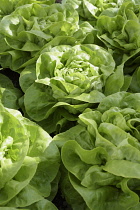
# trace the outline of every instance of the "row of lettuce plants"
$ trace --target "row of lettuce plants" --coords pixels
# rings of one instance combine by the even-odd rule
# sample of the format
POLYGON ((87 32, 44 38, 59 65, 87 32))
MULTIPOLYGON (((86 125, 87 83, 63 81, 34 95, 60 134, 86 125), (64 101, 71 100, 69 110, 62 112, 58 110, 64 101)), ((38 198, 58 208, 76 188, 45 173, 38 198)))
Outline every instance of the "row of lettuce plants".
POLYGON ((59 210, 68 208, 74 210, 140 210, 140 81, 140 0, 62 0, 60 4, 52 0, 0 0, 0 7, 0 210, 59 210), (70 207, 59 206, 54 202, 59 192, 70 207), (10 71, 13 76, 18 74, 16 81, 11 80, 10 71))

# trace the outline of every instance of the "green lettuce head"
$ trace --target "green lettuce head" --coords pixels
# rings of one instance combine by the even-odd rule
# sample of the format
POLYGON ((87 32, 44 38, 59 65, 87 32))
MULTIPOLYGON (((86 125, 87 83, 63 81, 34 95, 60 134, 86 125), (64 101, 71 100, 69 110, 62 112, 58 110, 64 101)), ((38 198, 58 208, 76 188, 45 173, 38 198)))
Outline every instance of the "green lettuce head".
POLYGON ((34 123, 23 117, 18 111, 11 109, 5 108, 0 104, 0 169, 0 191, 1 195, 0 202, 0 207, 4 209, 5 208, 23 208, 28 209, 28 206, 32 206, 35 205, 35 210, 40 204, 40 209, 45 210, 45 204, 47 207, 47 200, 45 201, 43 200, 46 199, 52 200, 57 192, 57 185, 59 178, 58 169, 59 171, 59 152, 56 146, 52 141, 52 139, 47 132, 46 132, 40 127, 34 123), (37 202, 42 202, 38 204, 37 202))
POLYGON ((99 17, 97 21, 98 35, 99 37, 108 48, 112 49, 117 52, 116 53, 124 55, 123 54, 125 53, 129 55, 131 55, 136 52, 139 48, 140 46, 139 33, 140 29, 139 16, 139 6, 140 6, 137 2, 133 1, 124 1, 120 7, 118 8, 112 8, 104 10, 99 17))
MULTIPOLYGON (((31 60, 36 60, 36 56, 39 54, 41 49, 52 40, 54 45, 58 45, 59 42, 57 38, 53 40, 55 37, 59 37, 66 45, 66 41, 69 36, 71 41, 71 37, 79 28, 79 24, 78 26, 79 18, 78 13, 74 10, 72 6, 67 4, 64 6, 61 4, 56 4, 46 5, 45 2, 47 1, 34 1, 31 3, 19 6, 10 14, 3 17, 0 21, 0 47, 1 45, 0 54, 0 63, 4 68, 8 67, 17 72, 20 68, 26 67, 25 63, 31 60)), ((74 43, 77 42, 73 37, 74 43)), ((52 42, 49 44, 52 45, 52 42)))
POLYGON ((100 210, 104 209, 108 210, 112 208, 116 210, 119 209, 124 210, 139 209, 140 205, 139 201, 140 179, 140 106, 139 108, 140 97, 140 93, 133 94, 125 92, 119 92, 106 97, 102 100, 97 109, 93 110, 89 109, 85 110, 85 112, 79 116, 79 124, 65 132, 54 137, 54 140, 59 147, 62 148, 61 153, 62 161, 65 166, 63 176, 61 188, 67 201, 71 204, 73 209, 76 209, 76 196, 78 200, 79 208, 82 209, 94 210, 95 209, 100 210))
POLYGON ((55 0, 45 0, 47 1, 42 0, 38 1, 34 0, 1 0, 0 9, 0 18, 1 18, 12 13, 16 8, 23 5, 28 4, 36 3, 37 2, 39 4, 47 4, 49 5, 55 3, 55 0))
POLYGON ((92 23, 90 24, 96 25, 96 22, 101 12, 108 8, 117 7, 117 2, 116 2, 112 0, 107 1, 105 0, 62 0, 62 2, 63 4, 68 3, 72 5, 74 9, 78 11, 80 19, 80 20, 84 21, 88 21, 92 23))
MULTIPOLYGON (((36 68, 36 73, 37 77, 36 82, 31 85, 25 92, 24 101, 26 111, 30 118, 38 122, 43 121, 45 125, 47 122, 55 131, 55 127, 58 122, 60 126, 67 121, 74 121, 77 119, 77 115, 84 111, 85 108, 90 107, 94 107, 98 103, 105 97, 103 93, 105 89, 106 93, 105 86, 106 82, 110 75, 112 75, 115 71, 115 63, 110 53, 100 47, 96 45, 77 45, 73 47, 66 45, 56 47, 52 48, 49 52, 47 51, 41 54, 37 61, 36 68), (54 121, 55 124, 53 124, 53 118, 55 118, 54 121), (35 97, 31 97, 32 94, 35 97)), ((51 132, 51 127, 46 131, 51 132)))

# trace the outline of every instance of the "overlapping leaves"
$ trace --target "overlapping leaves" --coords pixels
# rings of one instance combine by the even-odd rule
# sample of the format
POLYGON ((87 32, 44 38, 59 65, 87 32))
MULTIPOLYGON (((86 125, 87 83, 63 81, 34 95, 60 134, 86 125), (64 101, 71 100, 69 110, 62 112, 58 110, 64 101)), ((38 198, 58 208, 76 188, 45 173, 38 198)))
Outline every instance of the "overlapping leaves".
POLYGON ((0 209, 10 210, 21 209, 36 210, 57 209, 51 202, 58 191, 58 181, 61 187, 61 191, 73 210, 111 210, 140 210, 139 195, 140 175, 139 171, 140 165, 139 161, 140 157, 140 72, 139 68, 140 54, 139 32, 140 28, 139 1, 117 0, 63 0, 61 4, 54 4, 55 0, 2 0, 0 4, 0 70, 4 70, 0 73, 0 124, 1 128, 0 137, 0 190, 1 194, 0 203, 0 209), (3 75, 8 68, 19 73, 19 82, 20 90, 12 84, 11 80, 3 75), (61 178, 59 182, 59 153, 56 144, 61 152, 61 178), (54 136, 53 140, 48 133, 54 136), (22 114, 15 109, 20 109, 22 114))
POLYGON ((43 129, 27 119, 22 117, 22 115, 17 111, 12 109, 4 108, 1 104, 0 109, 0 150, 0 177, 1 175, 0 190, 1 195, 0 203, 0 207, 4 206, 8 208, 17 207, 27 207, 31 205, 37 209, 36 205, 40 205, 40 209, 42 204, 36 204, 36 202, 44 202, 44 206, 50 204, 45 203, 44 198, 53 199, 57 190, 57 183, 59 179, 58 173, 59 165, 59 152, 57 148, 53 143, 51 138, 43 129))
MULTIPOLYGON (((51 115, 55 117, 55 122, 49 122, 49 130, 46 125, 47 132, 55 131, 58 122, 63 128, 63 122, 65 125, 66 121, 75 121, 77 118, 77 114, 83 112, 85 108, 94 106, 94 104, 98 103, 105 97, 103 93, 105 91, 108 95, 108 88, 106 85, 106 81, 108 80, 109 76, 118 71, 119 70, 115 70, 115 64, 111 55, 107 51, 100 47, 96 45, 77 45, 73 47, 66 45, 55 47, 49 51, 42 53, 37 61, 36 66, 36 75, 37 77, 36 82, 31 85, 25 92, 24 101, 26 113, 34 120, 38 122, 44 120, 48 120, 51 115), (34 97, 30 96, 34 93, 34 97), (50 128, 52 123, 52 131, 50 128)), ((122 67, 120 67, 119 71, 122 78, 122 67)), ((119 90, 120 86, 119 84, 116 88, 119 90)))
MULTIPOLYGON (((95 111, 88 109, 82 114, 79 117, 79 125, 69 130, 54 137, 57 145, 62 148, 62 160, 64 165, 68 172, 68 174, 64 172, 64 179, 62 191, 65 193, 65 186, 67 185, 71 186, 73 192, 79 194, 81 201, 84 200, 86 204, 86 209, 108 209, 112 208, 117 210, 118 208, 122 210, 129 209, 134 209, 139 207, 139 185, 140 175, 139 171, 140 165, 140 145, 139 141, 140 137, 140 111, 139 104, 140 94, 132 94, 124 92, 119 92, 104 98, 98 107, 95 111)), ((73 207, 73 209, 76 209, 76 203, 71 203, 74 194, 68 195, 66 191, 66 197, 73 207)), ((83 202, 79 203, 83 209, 83 202)))

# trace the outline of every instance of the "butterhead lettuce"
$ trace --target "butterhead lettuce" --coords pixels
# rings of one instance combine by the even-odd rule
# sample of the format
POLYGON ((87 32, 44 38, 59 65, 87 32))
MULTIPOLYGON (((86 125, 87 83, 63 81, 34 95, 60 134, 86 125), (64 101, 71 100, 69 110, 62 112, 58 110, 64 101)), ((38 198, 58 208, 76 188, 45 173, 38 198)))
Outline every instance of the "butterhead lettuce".
MULTIPOLYGON (((0 205, 1 207, 14 208, 12 207, 18 208, 20 207, 25 208, 31 205, 35 205, 36 202, 48 202, 46 201, 42 201, 46 198, 53 199, 57 190, 57 183, 59 179, 58 171, 59 167, 59 152, 57 148, 53 142, 51 137, 40 127, 34 123, 23 117, 18 111, 12 109, 4 108, 1 104, 0 107, 0 160, 0 194, 1 192, 0 205)), ((45 207, 39 207, 41 208, 45 210, 45 207)), ((44 203, 42 206, 48 205, 44 203)))
POLYGON ((83 112, 85 108, 94 106, 101 101, 104 97, 104 91, 107 79, 115 72, 115 63, 110 53, 105 50, 97 45, 92 45, 79 45, 73 46, 65 45, 54 47, 50 50, 46 49, 46 52, 42 53, 39 57, 36 64, 36 74, 37 78, 35 82, 25 91, 24 100, 25 109, 30 118, 38 122, 45 120, 46 124, 48 119, 52 119, 51 121, 49 120, 49 126, 53 125, 52 128, 46 126, 47 131, 51 133, 56 127, 58 122, 61 127, 68 121, 75 121, 77 118, 77 114, 83 112), (55 116, 55 124, 53 124, 53 120, 55 116), (30 96, 34 94, 34 98, 30 96))
POLYGON ((62 190, 67 200, 72 206, 73 209, 76 209, 76 202, 74 201, 73 194, 80 199, 78 203, 80 209, 88 209, 92 210, 97 209, 104 209, 109 210, 110 208, 123 210, 138 209, 139 205, 140 163, 140 113, 139 102, 140 94, 138 93, 134 94, 125 92, 119 92, 104 98, 100 103, 97 109, 93 110, 89 109, 85 110, 85 112, 79 116, 79 124, 65 132, 54 137, 54 140, 59 147, 62 148, 61 153, 61 157, 65 168, 63 170, 64 182, 62 178, 62 190), (72 194, 68 192, 67 186, 70 186, 72 194), (84 202, 86 207, 83 208, 84 202))

